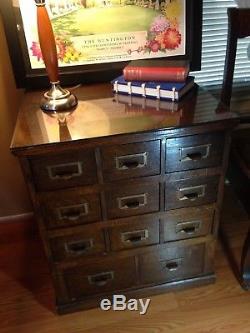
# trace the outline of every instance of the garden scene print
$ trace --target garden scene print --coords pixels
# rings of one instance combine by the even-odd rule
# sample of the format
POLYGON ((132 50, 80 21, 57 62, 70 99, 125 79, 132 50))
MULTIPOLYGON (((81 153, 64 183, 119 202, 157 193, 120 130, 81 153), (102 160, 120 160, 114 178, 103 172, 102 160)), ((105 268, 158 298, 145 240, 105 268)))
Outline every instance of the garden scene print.
MULTIPOLYGON (((46 7, 50 17, 54 31, 60 66, 70 66, 132 60, 137 59, 164 57, 185 54, 185 40, 186 36, 185 25, 185 16, 186 0, 46 0, 46 7)), ((44 67, 38 39, 36 24, 36 8, 33 0, 19 0, 27 46, 30 58, 31 68, 40 68, 44 67)))

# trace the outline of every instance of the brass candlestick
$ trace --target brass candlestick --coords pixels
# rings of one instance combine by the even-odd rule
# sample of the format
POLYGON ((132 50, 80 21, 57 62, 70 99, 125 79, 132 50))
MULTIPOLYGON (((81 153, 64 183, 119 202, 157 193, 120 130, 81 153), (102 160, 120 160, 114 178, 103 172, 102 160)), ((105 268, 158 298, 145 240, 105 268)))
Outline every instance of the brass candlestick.
POLYGON ((37 8, 37 21, 39 41, 47 73, 51 83, 51 89, 45 93, 41 101, 41 109, 46 112, 60 112, 74 109, 77 105, 77 98, 71 93, 67 89, 63 89, 60 85, 58 70, 58 62, 56 46, 55 39, 52 27, 45 4, 45 0, 35 0, 37 8))

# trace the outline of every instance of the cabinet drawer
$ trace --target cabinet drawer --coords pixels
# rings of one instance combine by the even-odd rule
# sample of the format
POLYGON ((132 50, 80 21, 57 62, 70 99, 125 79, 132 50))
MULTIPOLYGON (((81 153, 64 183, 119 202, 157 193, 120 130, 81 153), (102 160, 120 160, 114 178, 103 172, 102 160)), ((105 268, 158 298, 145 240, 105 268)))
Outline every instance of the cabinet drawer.
POLYGON ((214 133, 210 134, 196 135, 178 138, 166 139, 166 173, 171 172, 201 168, 216 166, 220 165, 222 161, 223 152, 224 146, 224 133, 214 133))
POLYGON ((159 242, 159 220, 156 218, 150 217, 152 218, 146 218, 144 217, 141 221, 139 220, 127 223, 128 224, 113 227, 108 230, 111 244, 111 249, 114 251, 131 248, 156 244, 160 243, 159 242))
POLYGON ((37 190, 50 190, 62 188, 96 183, 97 176, 96 175, 96 165, 95 160, 94 151, 82 151, 73 151, 68 153, 64 153, 60 155, 53 155, 44 157, 34 158, 30 160, 34 180, 37 190))
POLYGON ((197 244, 192 246, 176 247, 163 249, 158 252, 153 254, 141 255, 139 259, 140 261, 140 279, 143 284, 160 283, 189 278, 202 274, 205 249, 205 244, 197 244))
POLYGON ((109 218, 122 217, 142 214, 157 211, 159 210, 159 184, 144 184, 137 186, 122 186, 120 190, 108 191, 105 193, 107 204, 107 213, 109 218))
POLYGON ((89 228, 75 227, 74 228, 61 230, 57 232, 49 238, 49 242, 53 258, 53 260, 57 261, 84 256, 92 254, 100 253, 105 251, 105 245, 104 234, 102 230, 93 231, 89 228))
POLYGON ((55 228, 64 226, 77 225, 97 221, 101 219, 101 212, 99 194, 95 193, 88 194, 84 193, 82 188, 76 188, 74 189, 60 190, 56 191, 40 193, 40 197, 41 209, 44 216, 45 223, 46 223, 48 228, 55 228))
POLYGON ((105 181, 112 181, 120 179, 125 179, 129 178, 146 176, 155 175, 160 173, 160 141, 160 140, 142 143, 137 143, 113 146, 102 149, 102 158, 103 176, 105 181))
POLYGON ((99 264, 80 266, 66 270, 63 276, 67 292, 70 299, 72 300, 87 296, 104 293, 126 289, 133 286, 137 283, 137 279, 135 261, 134 257, 127 258, 117 260, 105 259, 99 264))
POLYGON ((165 187, 165 206, 166 210, 178 208, 185 207, 200 205, 211 203, 216 201, 217 197, 217 192, 219 180, 219 176, 211 176, 207 177, 196 177, 191 179, 187 179, 175 181, 166 182, 165 187))
POLYGON ((163 232, 164 242, 179 240, 208 235, 211 231, 214 214, 214 206, 203 206, 201 207, 183 208, 167 212, 164 218, 162 219, 163 223, 163 232))

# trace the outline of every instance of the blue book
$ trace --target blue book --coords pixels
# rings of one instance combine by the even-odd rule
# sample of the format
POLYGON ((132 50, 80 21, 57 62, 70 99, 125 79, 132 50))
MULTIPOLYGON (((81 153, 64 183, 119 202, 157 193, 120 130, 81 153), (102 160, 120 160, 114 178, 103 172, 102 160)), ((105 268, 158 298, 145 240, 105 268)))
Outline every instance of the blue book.
POLYGON ((151 82, 133 81, 129 82, 124 79, 123 75, 118 77, 111 81, 113 88, 113 92, 117 93, 147 97, 159 99, 168 99, 174 101, 178 100, 185 94, 195 85, 194 81, 194 77, 189 76, 185 82, 151 82))

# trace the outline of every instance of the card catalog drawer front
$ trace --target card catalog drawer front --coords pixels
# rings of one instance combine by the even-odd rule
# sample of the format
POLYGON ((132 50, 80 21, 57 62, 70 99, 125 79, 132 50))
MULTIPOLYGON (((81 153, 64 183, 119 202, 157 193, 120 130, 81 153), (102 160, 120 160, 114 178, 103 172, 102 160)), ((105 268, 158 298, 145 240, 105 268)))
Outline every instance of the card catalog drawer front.
POLYGON ((160 141, 158 140, 156 141, 147 142, 143 143, 137 143, 113 146, 102 149, 102 162, 104 181, 112 181, 120 179, 124 179, 129 178, 146 176, 160 174, 160 141))
POLYGON ((111 245, 111 249, 114 251, 144 246, 151 245, 159 243, 159 219, 151 217, 153 218, 143 218, 142 221, 134 221, 125 225, 116 226, 109 229, 109 234, 111 245))
POLYGON ((159 184, 146 184, 148 185, 130 186, 124 186, 118 191, 109 191, 105 192, 107 204, 107 210, 108 218, 112 218, 130 216, 143 214, 160 210, 159 209, 159 184))
POLYGON ((44 215, 44 219, 47 224, 47 228, 56 228, 66 226, 77 225, 97 221, 101 219, 101 215, 100 200, 98 193, 94 193, 88 194, 84 193, 82 188, 74 188, 76 189, 61 190, 50 192, 46 192, 40 193, 41 210, 44 215))
POLYGON ((116 260, 105 259, 99 264, 78 266, 78 267, 67 269, 64 274, 64 282, 70 299, 72 300, 96 294, 105 294, 109 292, 121 290, 129 288, 133 286, 137 283, 135 261, 134 257, 130 258, 127 258, 116 260))
POLYGON ((216 133, 212 134, 208 134, 189 136, 185 137, 168 139, 166 141, 166 172, 171 172, 216 166, 220 165, 222 161, 224 142, 224 137, 223 133, 216 133))
POLYGON ((89 228, 78 228, 76 227, 69 230, 67 229, 64 230, 62 235, 56 236, 51 237, 49 241, 52 254, 53 260, 58 261, 68 259, 76 258, 92 254, 100 253, 105 251, 105 243, 103 230, 93 231, 89 228))
POLYGON ((219 176, 213 176, 211 177, 199 177, 191 179, 187 179, 178 181, 167 182, 165 186, 165 206, 166 210, 184 207, 188 207, 206 204, 215 202, 217 198, 217 192, 219 180, 219 176))
POLYGON ((162 219, 163 223, 163 233, 165 242, 197 237, 206 235, 210 233, 212 226, 214 214, 214 206, 203 206, 200 207, 185 208, 174 210, 167 212, 164 218, 162 219))
POLYGON ((169 282, 175 280, 179 280, 193 277, 202 274, 205 249, 204 244, 191 245, 193 246, 167 248, 155 254, 149 254, 140 256, 140 279, 141 283, 145 284, 169 282))
POLYGON ((97 178, 96 173, 96 165, 95 160, 94 151, 73 151, 66 154, 57 155, 49 157, 44 157, 35 158, 31 159, 31 166, 34 177, 34 181, 37 189, 40 190, 50 190, 62 188, 96 183, 97 178))

